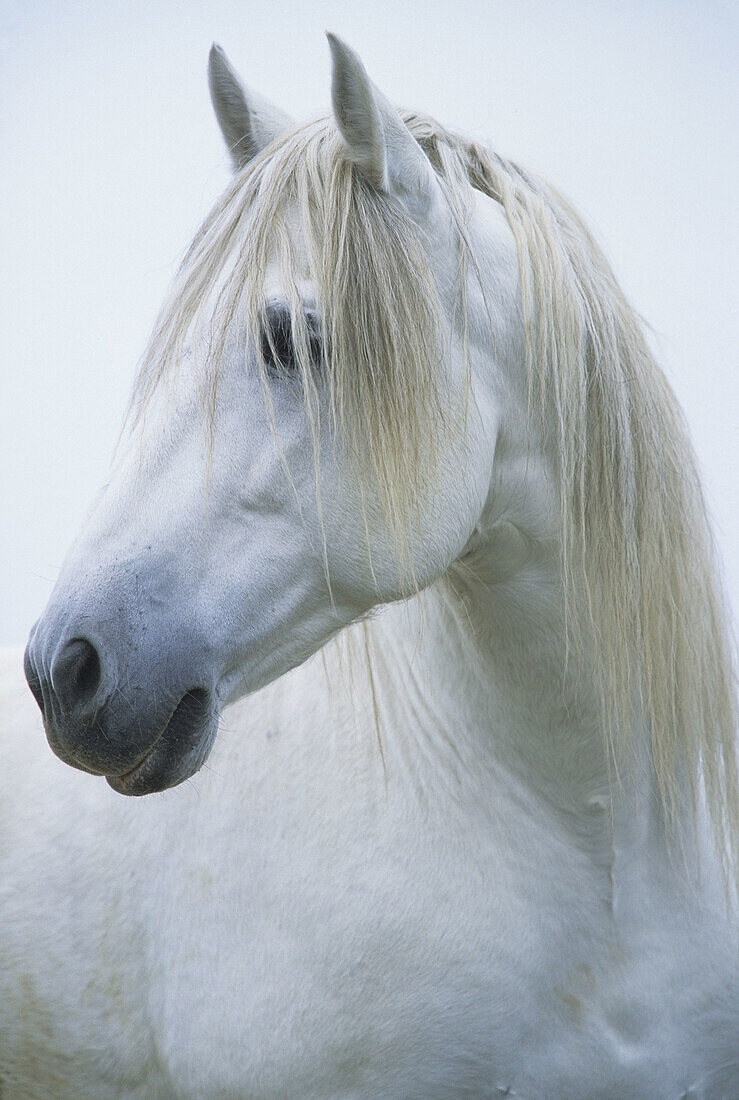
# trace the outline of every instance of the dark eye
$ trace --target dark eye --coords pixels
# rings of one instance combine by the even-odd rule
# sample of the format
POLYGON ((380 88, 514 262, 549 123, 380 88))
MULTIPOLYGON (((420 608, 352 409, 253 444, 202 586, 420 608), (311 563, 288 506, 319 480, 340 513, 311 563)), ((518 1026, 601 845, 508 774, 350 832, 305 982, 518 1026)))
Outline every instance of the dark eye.
MULTIPOLYGON (((261 354, 269 374, 275 377, 289 375, 295 373, 298 367, 293 339, 291 319, 288 310, 271 308, 267 310, 261 341, 261 354)), ((312 365, 318 365, 321 357, 321 343, 316 319, 310 315, 306 317, 308 348, 312 365)))

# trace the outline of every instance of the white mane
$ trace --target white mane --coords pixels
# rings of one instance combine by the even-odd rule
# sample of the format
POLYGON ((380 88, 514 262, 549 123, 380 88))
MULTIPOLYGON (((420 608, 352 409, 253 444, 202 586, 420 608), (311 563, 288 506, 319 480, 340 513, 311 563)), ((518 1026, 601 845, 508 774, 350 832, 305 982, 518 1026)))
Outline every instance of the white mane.
MULTIPOLYGON (((531 410, 547 424, 559 478, 562 569, 573 661, 583 645, 596 644, 603 703, 614 759, 619 760, 635 699, 639 700, 648 719, 652 761, 666 817, 677 820, 687 778, 695 802, 702 782, 717 841, 736 838, 739 806, 735 751, 736 721, 731 653, 699 478, 681 412, 604 257, 569 204, 549 186, 480 146, 450 133, 428 118, 406 113, 405 123, 426 152, 446 193, 459 228, 462 265, 474 271, 474 253, 465 227, 473 187, 502 204, 517 242, 527 344, 531 410)), ((214 397, 227 328, 241 318, 259 349, 267 265, 277 253, 287 291, 308 413, 316 440, 319 426, 306 329, 287 217, 297 204, 322 321, 332 426, 343 434, 360 476, 376 485, 400 558, 413 525, 414 505, 433 482, 435 462, 448 433, 438 390, 439 299, 416 226, 396 205, 364 183, 349 160, 333 120, 323 119, 281 137, 238 174, 195 238, 159 319, 145 360, 136 398, 140 411, 161 375, 175 366, 185 338, 207 326, 209 391, 214 397)))

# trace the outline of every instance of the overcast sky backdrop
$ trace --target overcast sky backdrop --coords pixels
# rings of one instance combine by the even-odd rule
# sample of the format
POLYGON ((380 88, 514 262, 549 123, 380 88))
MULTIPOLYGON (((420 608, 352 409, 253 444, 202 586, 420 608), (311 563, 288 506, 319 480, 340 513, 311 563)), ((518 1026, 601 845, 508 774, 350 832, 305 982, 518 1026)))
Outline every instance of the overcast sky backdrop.
POLYGON ((0 643, 22 643, 45 602, 61 561, 106 470, 137 360, 178 258, 228 178, 228 162, 209 104, 205 72, 209 43, 219 40, 247 81, 299 118, 328 108, 329 58, 323 31, 333 29, 358 49, 375 81, 399 104, 425 109, 548 177, 568 194, 593 226, 632 301, 654 329, 653 342, 686 411, 704 474, 734 607, 739 608, 737 287, 737 8, 733 3, 500 0, 339 0, 201 0, 197 2, 109 0, 0 0, 0 320, 2 519, 0 546, 0 643))

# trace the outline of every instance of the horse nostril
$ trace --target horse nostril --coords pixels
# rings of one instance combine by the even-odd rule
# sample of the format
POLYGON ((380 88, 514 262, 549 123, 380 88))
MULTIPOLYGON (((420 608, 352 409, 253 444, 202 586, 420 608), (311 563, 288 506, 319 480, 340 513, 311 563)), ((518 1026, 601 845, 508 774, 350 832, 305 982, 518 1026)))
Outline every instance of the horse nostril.
POLYGON ((94 645, 84 638, 75 638, 66 643, 56 655, 52 664, 51 677, 53 688, 63 708, 67 710, 78 709, 91 701, 97 692, 101 679, 101 665, 98 653, 94 645))

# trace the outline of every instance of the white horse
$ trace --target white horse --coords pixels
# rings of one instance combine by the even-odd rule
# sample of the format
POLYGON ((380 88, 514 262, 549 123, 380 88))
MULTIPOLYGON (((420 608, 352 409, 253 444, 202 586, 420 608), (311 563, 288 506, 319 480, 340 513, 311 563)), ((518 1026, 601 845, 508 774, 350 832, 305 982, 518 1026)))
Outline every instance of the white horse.
POLYGON ((237 172, 190 248, 152 338, 114 465, 26 649, 26 673, 55 755, 43 744, 38 711, 12 656, 4 678, 1 844, 0 1092, 4 1098, 140 1097, 653 1098, 739 1097, 739 989, 731 901, 737 803, 731 670, 700 490, 677 406, 604 259, 565 200, 511 163, 417 115, 400 115, 371 83, 357 55, 333 36, 333 116, 299 127, 242 86, 218 47, 209 61, 213 102, 237 172))

